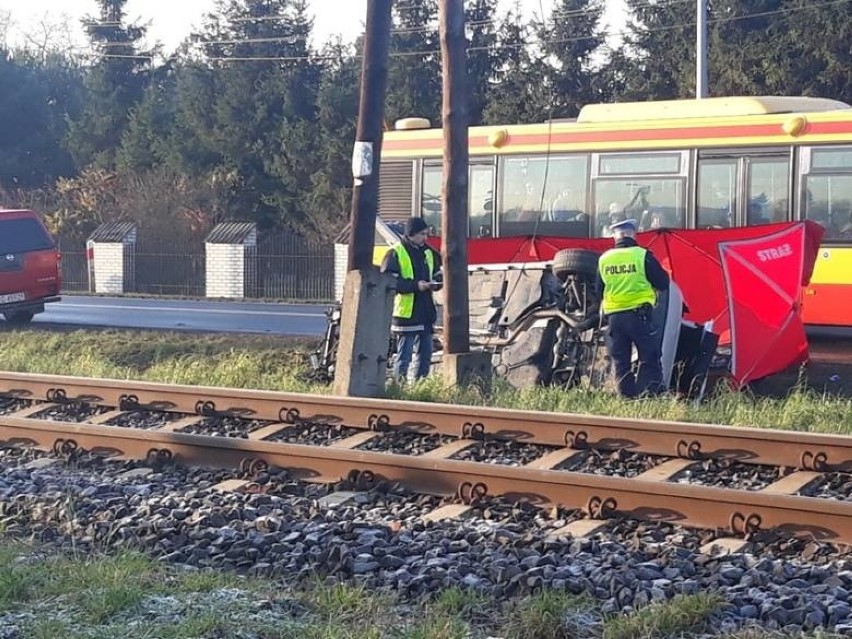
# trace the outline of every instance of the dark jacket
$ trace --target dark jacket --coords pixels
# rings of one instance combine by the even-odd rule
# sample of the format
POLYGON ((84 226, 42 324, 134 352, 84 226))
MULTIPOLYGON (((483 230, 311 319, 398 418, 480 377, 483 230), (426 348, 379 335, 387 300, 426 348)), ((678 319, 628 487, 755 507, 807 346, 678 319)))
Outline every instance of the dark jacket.
POLYGON ((410 255, 414 273, 414 279, 406 279, 401 276, 399 262, 395 249, 390 249, 385 255, 381 268, 382 272, 394 274, 397 278, 397 292, 403 294, 414 293, 414 304, 411 318, 393 318, 393 327, 397 330, 416 330, 424 328, 432 328, 437 319, 437 314, 431 291, 422 292, 417 289, 417 281, 430 281, 425 255, 427 251, 432 251, 434 260, 434 269, 433 278, 441 269, 441 257, 439 253, 427 245, 420 247, 411 244, 407 238, 403 238, 402 244, 410 255))
MULTIPOLYGON (((652 287, 656 290, 661 292, 667 290, 669 286, 669 278, 668 274, 663 268, 657 259, 650 250, 647 250, 645 260, 645 275, 652 287)), ((615 248, 624 248, 638 246, 634 238, 624 237, 616 241, 615 248)), ((602 297, 605 285, 598 271, 598 286, 602 297)))

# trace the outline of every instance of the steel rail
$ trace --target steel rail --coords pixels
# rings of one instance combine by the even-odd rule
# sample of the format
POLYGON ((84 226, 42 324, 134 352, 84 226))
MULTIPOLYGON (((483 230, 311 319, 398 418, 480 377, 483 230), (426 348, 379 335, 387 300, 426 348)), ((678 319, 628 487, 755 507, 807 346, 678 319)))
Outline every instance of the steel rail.
POLYGON ((525 501, 541 507, 557 506, 583 509, 595 519, 621 514, 640 519, 704 528, 723 529, 742 536, 768 529, 782 530, 789 534, 852 545, 852 503, 794 496, 781 496, 757 492, 657 482, 464 461, 416 457, 374 452, 196 435, 156 430, 143 430, 5 416, 0 416, 0 441, 15 445, 32 445, 67 453, 82 448, 101 455, 135 459, 171 459, 178 463, 206 466, 249 467, 259 462, 288 470, 294 477, 310 481, 331 482, 348 479, 366 489, 379 480, 398 482, 418 492, 459 496, 467 502, 489 495, 512 501, 525 501))
POLYGON ((426 434, 437 433, 466 438, 490 437, 580 449, 587 448, 622 449, 643 453, 696 459, 711 458, 780 466, 812 471, 852 471, 852 437, 776 430, 547 412, 525 411, 474 406, 405 401, 351 398, 254 390, 175 385, 145 382, 11 373, 0 373, 0 395, 32 399, 80 401, 119 407, 125 410, 146 409, 210 415, 221 414, 291 423, 306 422, 339 425, 375 430, 402 428, 426 434))

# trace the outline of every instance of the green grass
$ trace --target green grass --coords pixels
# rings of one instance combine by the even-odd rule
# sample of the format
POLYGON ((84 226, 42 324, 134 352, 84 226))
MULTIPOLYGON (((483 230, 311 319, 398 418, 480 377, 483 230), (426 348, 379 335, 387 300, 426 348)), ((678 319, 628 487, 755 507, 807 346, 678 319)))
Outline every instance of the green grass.
POLYGON ((678 596, 669 601, 650 605, 629 615, 611 617, 603 625, 602 639, 653 639, 678 636, 691 631, 700 631, 709 620, 712 614, 718 611, 724 602, 720 596, 710 593, 701 593, 696 595, 678 596))
POLYGON ((180 384, 259 388, 298 391, 323 391, 325 387, 317 386, 313 388, 300 379, 300 374, 305 371, 312 342, 302 339, 244 335, 230 336, 183 333, 124 331, 117 330, 52 332, 37 329, 13 330, 0 330, 0 358, 4 370, 9 371, 153 381, 180 384))
MULTIPOLYGON (((83 331, 53 332, 36 329, 16 330, 0 329, 0 358, 4 370, 25 372, 141 380, 180 384, 267 389, 296 392, 331 393, 330 387, 305 381, 309 353, 316 344, 314 340, 243 335, 224 336, 203 334, 126 331, 83 331)), ((387 395, 393 398, 534 410, 605 415, 642 419, 654 419, 764 427, 844 434, 852 433, 852 398, 819 393, 800 381, 783 398, 760 397, 744 392, 721 391, 699 405, 670 398, 626 402, 608 393, 546 388, 513 389, 497 380, 492 394, 484 395, 473 389, 444 388, 439 375, 406 387, 389 386, 387 395)))
POLYGON ((511 639, 574 639, 572 618, 574 613, 591 609, 589 602, 570 594, 556 591, 544 591, 518 603, 506 625, 506 638, 511 639))
MULTIPOLYGON (((194 571, 155 562, 138 553, 69 555, 51 549, 0 540, 0 573, 17 575, 2 610, 20 615, 21 636, 36 639, 109 639, 131 636, 135 639, 160 639, 221 638, 250 635, 265 639, 484 639, 491 636, 506 639, 668 639, 698 637, 709 631, 715 614, 722 610, 726 601, 717 593, 707 592, 653 604, 626 615, 603 615, 596 601, 558 591, 544 591, 522 598, 499 602, 467 589, 451 588, 417 601, 404 601, 388 593, 374 592, 355 585, 316 582, 294 587, 285 581, 251 578, 219 571, 194 571)), ((784 633, 770 633, 754 628, 727 635, 722 639, 782 639, 784 633)), ((832 639, 831 633, 819 631, 802 636, 817 639, 832 639)))

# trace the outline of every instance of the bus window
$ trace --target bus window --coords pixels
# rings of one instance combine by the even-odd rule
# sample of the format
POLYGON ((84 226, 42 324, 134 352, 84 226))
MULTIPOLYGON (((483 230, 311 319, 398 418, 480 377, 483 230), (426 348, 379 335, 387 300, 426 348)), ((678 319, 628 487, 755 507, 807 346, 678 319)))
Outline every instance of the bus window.
POLYGON ((490 165, 471 165, 469 176, 469 237, 492 237, 492 216, 494 208, 494 167, 490 165))
MULTIPOLYGON (((469 175, 469 193, 468 197, 469 215, 469 237, 490 237, 492 233, 492 220, 494 180, 494 167, 490 165, 471 165, 469 175)), ((431 235, 441 236, 441 215, 442 167, 438 165, 426 165, 423 169, 420 214, 429 226, 431 235)))
POLYGON ((748 196, 746 221, 748 225, 757 225, 788 221, 790 217, 790 209, 788 195, 789 173, 789 160, 777 158, 766 159, 750 158, 749 163, 748 196))
POLYGON ((431 235, 435 236, 439 236, 441 232, 441 203, 442 181, 442 166, 426 165, 423 169, 421 192, 421 198, 420 215, 426 222, 430 229, 431 235))
POLYGON ((527 235, 537 233, 545 235, 588 237, 589 216, 587 211, 586 198, 588 174, 588 156, 584 155, 568 156, 539 156, 507 157, 501 162, 500 179, 501 205, 499 214, 500 236, 527 235))
POLYGON ((624 153, 616 154, 601 154, 599 168, 600 174, 609 176, 616 175, 679 174, 681 170, 681 153, 630 154, 624 153))
POLYGON ((852 149, 845 147, 839 147, 835 148, 812 149, 812 172, 843 172, 847 173, 852 172, 852 149))
POLYGON ((738 167, 738 159, 699 159, 697 182, 698 183, 696 228, 700 229, 717 228, 727 228, 734 225, 738 167))
POLYGON ((805 217, 822 225, 825 229, 824 239, 852 241, 852 175, 812 175, 806 179, 805 217))
POLYGON ((595 181, 594 192, 596 211, 596 226, 597 236, 606 237, 610 235, 609 226, 618 221, 633 218, 638 221, 640 232, 658 228, 683 228, 685 216, 684 193, 684 180, 680 178, 644 178, 630 177, 621 179, 600 179, 595 181))

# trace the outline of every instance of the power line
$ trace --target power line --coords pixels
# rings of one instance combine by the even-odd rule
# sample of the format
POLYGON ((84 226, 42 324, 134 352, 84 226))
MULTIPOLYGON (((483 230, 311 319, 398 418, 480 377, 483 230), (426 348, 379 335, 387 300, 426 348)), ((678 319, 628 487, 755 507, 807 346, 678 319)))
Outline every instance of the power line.
MULTIPOLYGON (((468 47, 467 51, 484 51, 494 49, 520 48, 530 46, 541 46, 579 42, 610 37, 632 35, 636 31, 619 30, 615 31, 602 31, 597 34, 562 39, 530 41, 512 44, 498 44, 468 47)), ((275 61, 286 62, 336 60, 341 58, 360 59, 361 54, 354 53, 342 55, 283 56, 253 56, 235 57, 227 56, 205 57, 206 60, 243 62, 252 61, 275 61)), ((723 23, 774 15, 788 14, 799 11, 813 10, 847 3, 851 0, 830 0, 820 3, 815 3, 802 7, 795 7, 734 16, 709 19, 708 24, 723 23)), ((696 26, 696 21, 656 27, 639 31, 646 34, 662 32, 696 26)), ((390 52, 390 57, 405 57, 439 55, 440 50, 419 50, 390 52)), ((154 59, 149 55, 124 55, 102 54, 102 58, 127 58, 154 59)), ((688 0, 673 0, 673 3, 688 0)))

